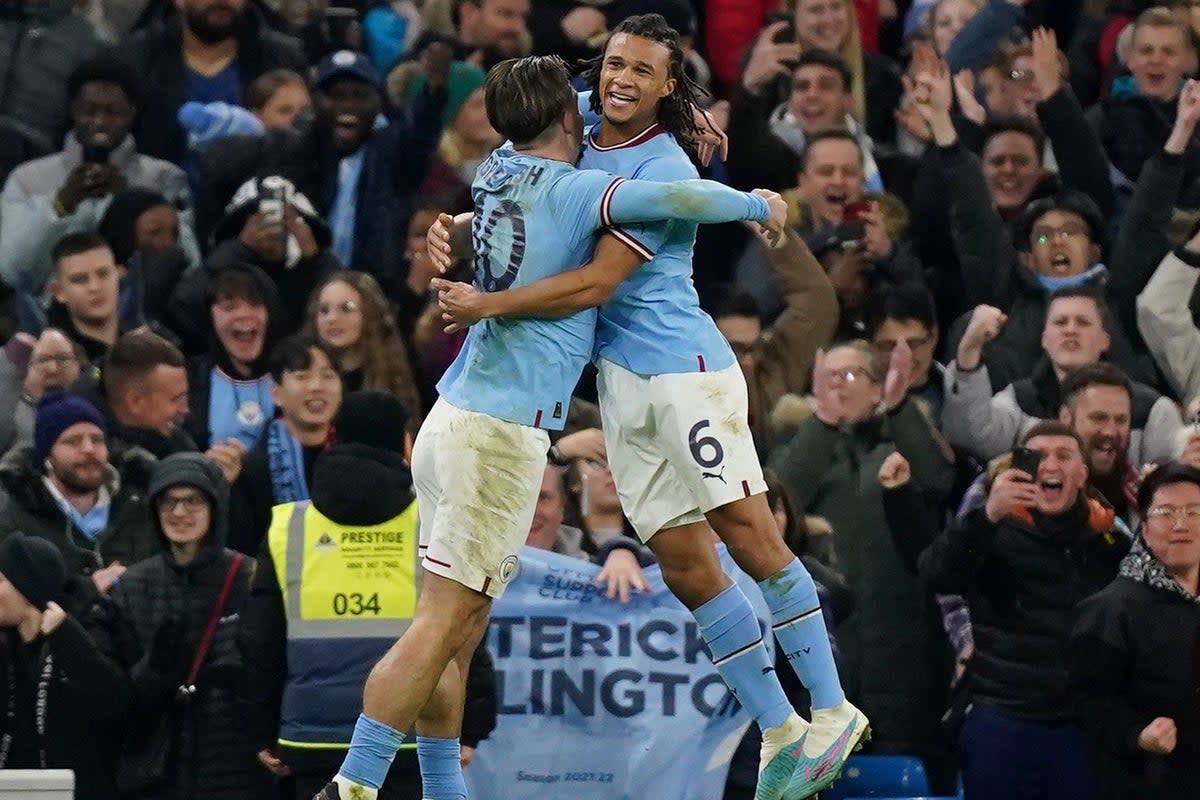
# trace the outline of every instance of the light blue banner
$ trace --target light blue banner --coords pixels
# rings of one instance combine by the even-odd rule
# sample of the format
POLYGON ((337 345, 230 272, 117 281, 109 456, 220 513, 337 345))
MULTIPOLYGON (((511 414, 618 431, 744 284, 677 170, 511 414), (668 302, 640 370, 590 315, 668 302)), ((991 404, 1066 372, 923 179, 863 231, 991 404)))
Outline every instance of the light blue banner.
MULTIPOLYGON (((600 568, 572 558, 526 547, 517 576, 494 607, 487 645, 495 661, 499 698, 498 728, 480 746, 465 774, 471 800, 646 800, 721 800, 730 757, 750 723, 711 665, 692 615, 667 591, 657 566, 645 571, 653 593, 635 596, 627 606, 607 599, 595 580, 600 568)), ((749 596, 764 629, 769 631, 768 613, 755 583, 734 566, 723 546, 718 547, 723 564, 749 596)))

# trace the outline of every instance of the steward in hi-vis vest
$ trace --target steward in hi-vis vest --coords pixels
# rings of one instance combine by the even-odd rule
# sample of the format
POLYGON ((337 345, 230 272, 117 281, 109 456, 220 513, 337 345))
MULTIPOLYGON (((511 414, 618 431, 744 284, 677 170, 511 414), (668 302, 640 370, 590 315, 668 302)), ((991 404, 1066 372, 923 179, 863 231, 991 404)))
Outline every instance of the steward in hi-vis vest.
MULTIPOLYGON (((417 505, 410 472, 403 456, 405 419, 396 419, 395 404, 387 405, 391 415, 382 415, 374 400, 379 393, 363 392, 347 395, 335 423, 336 441, 317 458, 310 490, 312 500, 276 505, 247 614, 251 737, 264 767, 281 775, 285 766, 296 776, 297 798, 313 798, 345 755, 361 705, 363 683, 373 666, 408 627, 415 611, 421 576, 418 553, 417 505)), ((495 680, 484 647, 470 672, 463 740, 474 747, 495 725, 495 680)), ((394 763, 384 791, 419 785, 415 752, 402 754, 394 763)))

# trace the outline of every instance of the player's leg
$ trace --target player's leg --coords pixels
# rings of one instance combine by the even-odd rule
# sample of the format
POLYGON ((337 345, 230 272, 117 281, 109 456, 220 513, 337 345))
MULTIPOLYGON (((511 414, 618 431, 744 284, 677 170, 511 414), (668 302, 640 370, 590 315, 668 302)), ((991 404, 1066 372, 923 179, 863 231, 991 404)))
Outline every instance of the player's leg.
POLYGON ((656 376, 652 394, 664 449, 686 487, 737 564, 756 581, 772 614, 774 633, 788 661, 812 696, 813 720, 787 798, 807 797, 833 781, 850 753, 869 732, 866 717, 844 698, 814 582, 805 567, 784 543, 765 497, 766 487, 748 424, 746 386, 740 370, 736 365, 719 372, 656 376), (700 398, 684 407, 672 401, 679 396, 700 398))
POLYGON ((649 380, 602 360, 600 367, 600 404, 610 468, 626 514, 640 537, 655 551, 666 584, 693 614, 720 675, 732 692, 762 728, 766 752, 757 798, 779 800, 795 763, 785 759, 773 764, 776 754, 796 752, 808 726, 793 710, 781 687, 762 638, 758 620, 747 598, 723 571, 714 546, 714 534, 660 448, 649 396, 649 380))
POLYGON ((458 800, 467 796, 460 759, 461 751, 460 737, 466 698, 466 683, 472 657, 487 628, 485 623, 456 655, 447 666, 432 695, 416 720, 417 751, 425 800, 458 800))

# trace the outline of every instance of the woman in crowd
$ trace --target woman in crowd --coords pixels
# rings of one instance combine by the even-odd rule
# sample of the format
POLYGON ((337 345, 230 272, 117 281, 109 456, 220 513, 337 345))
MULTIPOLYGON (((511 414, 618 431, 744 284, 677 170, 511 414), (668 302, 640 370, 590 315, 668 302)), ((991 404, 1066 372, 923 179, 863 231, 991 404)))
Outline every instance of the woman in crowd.
POLYGON ((312 102, 306 81, 298 74, 284 68, 265 72, 248 87, 245 102, 246 108, 252 112, 266 130, 291 128, 298 116, 312 112, 312 102))
POLYGON ((388 392, 397 397, 412 414, 410 421, 419 420, 422 410, 406 347, 398 331, 392 310, 376 280, 370 275, 354 271, 341 271, 323 283, 310 303, 306 334, 322 342, 336 354, 346 393, 363 389, 388 392))
POLYGON ((1145 479, 1137 495, 1142 528, 1114 583, 1084 603, 1074 633, 1073 671, 1085 699, 1083 710, 1095 766, 1104 797, 1146 800, 1182 800, 1200 795, 1200 623, 1200 471, 1174 463, 1159 467, 1145 479))

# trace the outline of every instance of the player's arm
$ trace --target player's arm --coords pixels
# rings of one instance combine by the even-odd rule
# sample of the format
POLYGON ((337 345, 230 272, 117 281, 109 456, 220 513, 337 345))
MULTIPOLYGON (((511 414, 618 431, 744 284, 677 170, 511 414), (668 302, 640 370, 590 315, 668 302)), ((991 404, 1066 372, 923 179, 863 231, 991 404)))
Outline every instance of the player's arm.
MULTIPOLYGON (((582 267, 553 275, 529 285, 490 293, 479 293, 465 285, 435 280, 444 317, 461 327, 489 317, 562 317, 604 303, 639 265, 654 255, 622 231, 615 230, 601 239, 590 262, 582 267)), ((621 224, 674 218, 703 224, 744 220, 759 221, 771 231, 781 234, 788 209, 779 194, 757 189, 754 194, 736 191, 715 182, 695 179, 669 183, 616 179, 608 185, 600 202, 599 224, 605 227, 621 224)))

